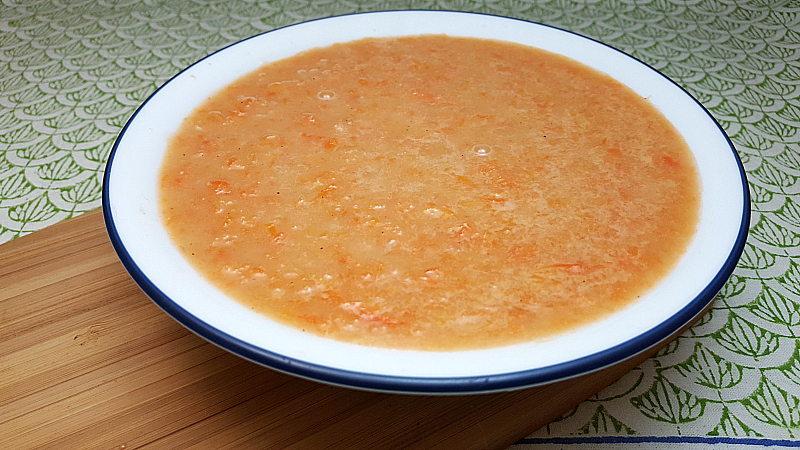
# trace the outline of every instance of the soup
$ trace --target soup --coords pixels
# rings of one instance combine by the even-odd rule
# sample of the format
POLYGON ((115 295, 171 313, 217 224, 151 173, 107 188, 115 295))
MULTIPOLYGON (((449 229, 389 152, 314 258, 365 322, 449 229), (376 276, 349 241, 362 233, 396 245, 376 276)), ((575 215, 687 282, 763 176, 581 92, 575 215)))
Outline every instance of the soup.
POLYGON ((364 39, 313 50, 263 66, 215 94, 189 116, 171 140, 161 171, 160 192, 163 221, 177 247, 204 277, 235 300, 279 322, 326 337, 366 345, 406 349, 457 350, 507 345, 549 336, 592 322, 635 301, 669 272, 689 245, 699 218, 700 187, 695 162, 683 138, 653 106, 616 80, 567 58, 526 46, 489 40, 435 36, 364 39))

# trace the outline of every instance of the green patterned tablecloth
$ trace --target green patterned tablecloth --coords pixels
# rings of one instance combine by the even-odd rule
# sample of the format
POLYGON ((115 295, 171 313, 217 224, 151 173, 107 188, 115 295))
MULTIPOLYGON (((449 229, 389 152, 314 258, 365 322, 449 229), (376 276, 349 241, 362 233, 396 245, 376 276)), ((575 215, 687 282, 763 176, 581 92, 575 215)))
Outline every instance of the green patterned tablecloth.
POLYGON ((626 443, 637 448, 700 447, 713 443, 740 446, 800 446, 800 222, 800 1, 674 0, 540 0, 260 1, 70 0, 22 1, 2 0, 0 7, 0 242, 5 242, 100 206, 102 171, 115 137, 135 109, 161 84, 188 65, 215 50, 246 37, 308 19, 371 10, 411 9, 443 9, 483 12, 549 24, 595 38, 645 61, 683 86, 709 110, 730 136, 744 163, 750 181, 753 211, 749 240, 737 269, 718 297, 715 308, 692 329, 634 371, 552 423, 516 444, 516 448, 614 447, 626 443))

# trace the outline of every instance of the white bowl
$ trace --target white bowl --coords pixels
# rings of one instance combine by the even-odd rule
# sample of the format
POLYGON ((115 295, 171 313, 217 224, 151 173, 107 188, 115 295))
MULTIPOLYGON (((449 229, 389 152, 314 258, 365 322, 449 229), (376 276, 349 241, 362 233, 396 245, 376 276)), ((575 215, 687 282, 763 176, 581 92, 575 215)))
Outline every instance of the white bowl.
POLYGON ((344 386, 393 392, 434 393, 469 393, 507 390, 547 383, 583 374, 620 362, 659 343, 698 315, 710 302, 729 277, 742 252, 747 233, 750 211, 747 183, 742 165, 729 139, 704 108, 676 84, 645 64, 604 44, 559 29, 514 19, 468 13, 407 11, 355 14, 298 24, 252 37, 212 54, 178 74, 151 96, 135 113, 118 137, 106 167, 103 195, 104 215, 111 240, 126 269, 147 295, 175 319, 205 339, 247 359, 295 375, 344 386), (365 347, 322 338, 277 323, 231 300, 196 273, 172 243, 160 219, 157 186, 158 174, 168 138, 175 132, 184 117, 216 91, 259 66, 311 48, 368 37, 413 35, 438 34, 496 39, 524 44, 562 54, 610 75, 651 101, 684 136, 696 158, 702 183, 701 218, 696 237, 674 270, 642 299, 607 318, 553 338, 504 347, 468 351, 438 352, 412 351, 365 347))

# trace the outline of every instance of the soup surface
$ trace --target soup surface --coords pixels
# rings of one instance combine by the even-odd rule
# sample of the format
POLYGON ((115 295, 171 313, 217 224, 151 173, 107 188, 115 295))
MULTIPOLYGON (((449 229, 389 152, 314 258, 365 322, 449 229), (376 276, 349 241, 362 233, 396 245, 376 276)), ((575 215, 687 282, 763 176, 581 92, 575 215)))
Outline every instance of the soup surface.
POLYGON ((671 269, 690 243, 698 221, 700 189, 695 163, 682 137, 654 107, 618 81, 564 57, 521 45, 466 38, 420 36, 403 38, 367 39, 309 51, 259 68, 214 95, 186 119, 171 141, 162 168, 160 192, 163 219, 172 238, 193 266, 217 287, 245 305, 280 322, 330 338, 373 346, 433 350, 454 350, 506 345, 543 337, 585 324, 634 302, 671 269))

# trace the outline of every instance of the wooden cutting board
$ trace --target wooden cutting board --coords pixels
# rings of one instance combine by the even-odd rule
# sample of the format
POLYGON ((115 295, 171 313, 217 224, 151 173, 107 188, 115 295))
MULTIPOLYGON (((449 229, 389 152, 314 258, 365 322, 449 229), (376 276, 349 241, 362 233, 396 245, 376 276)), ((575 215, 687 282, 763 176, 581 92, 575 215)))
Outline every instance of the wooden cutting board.
POLYGON ((279 373, 247 361, 218 348, 188 331, 150 301, 123 269, 107 236, 99 209, 0 246, 0 448, 115 449, 154 448, 424 448, 504 448, 559 416, 641 363, 657 349, 601 371, 554 384, 505 393, 457 396, 418 396, 375 393, 330 386, 279 373))

